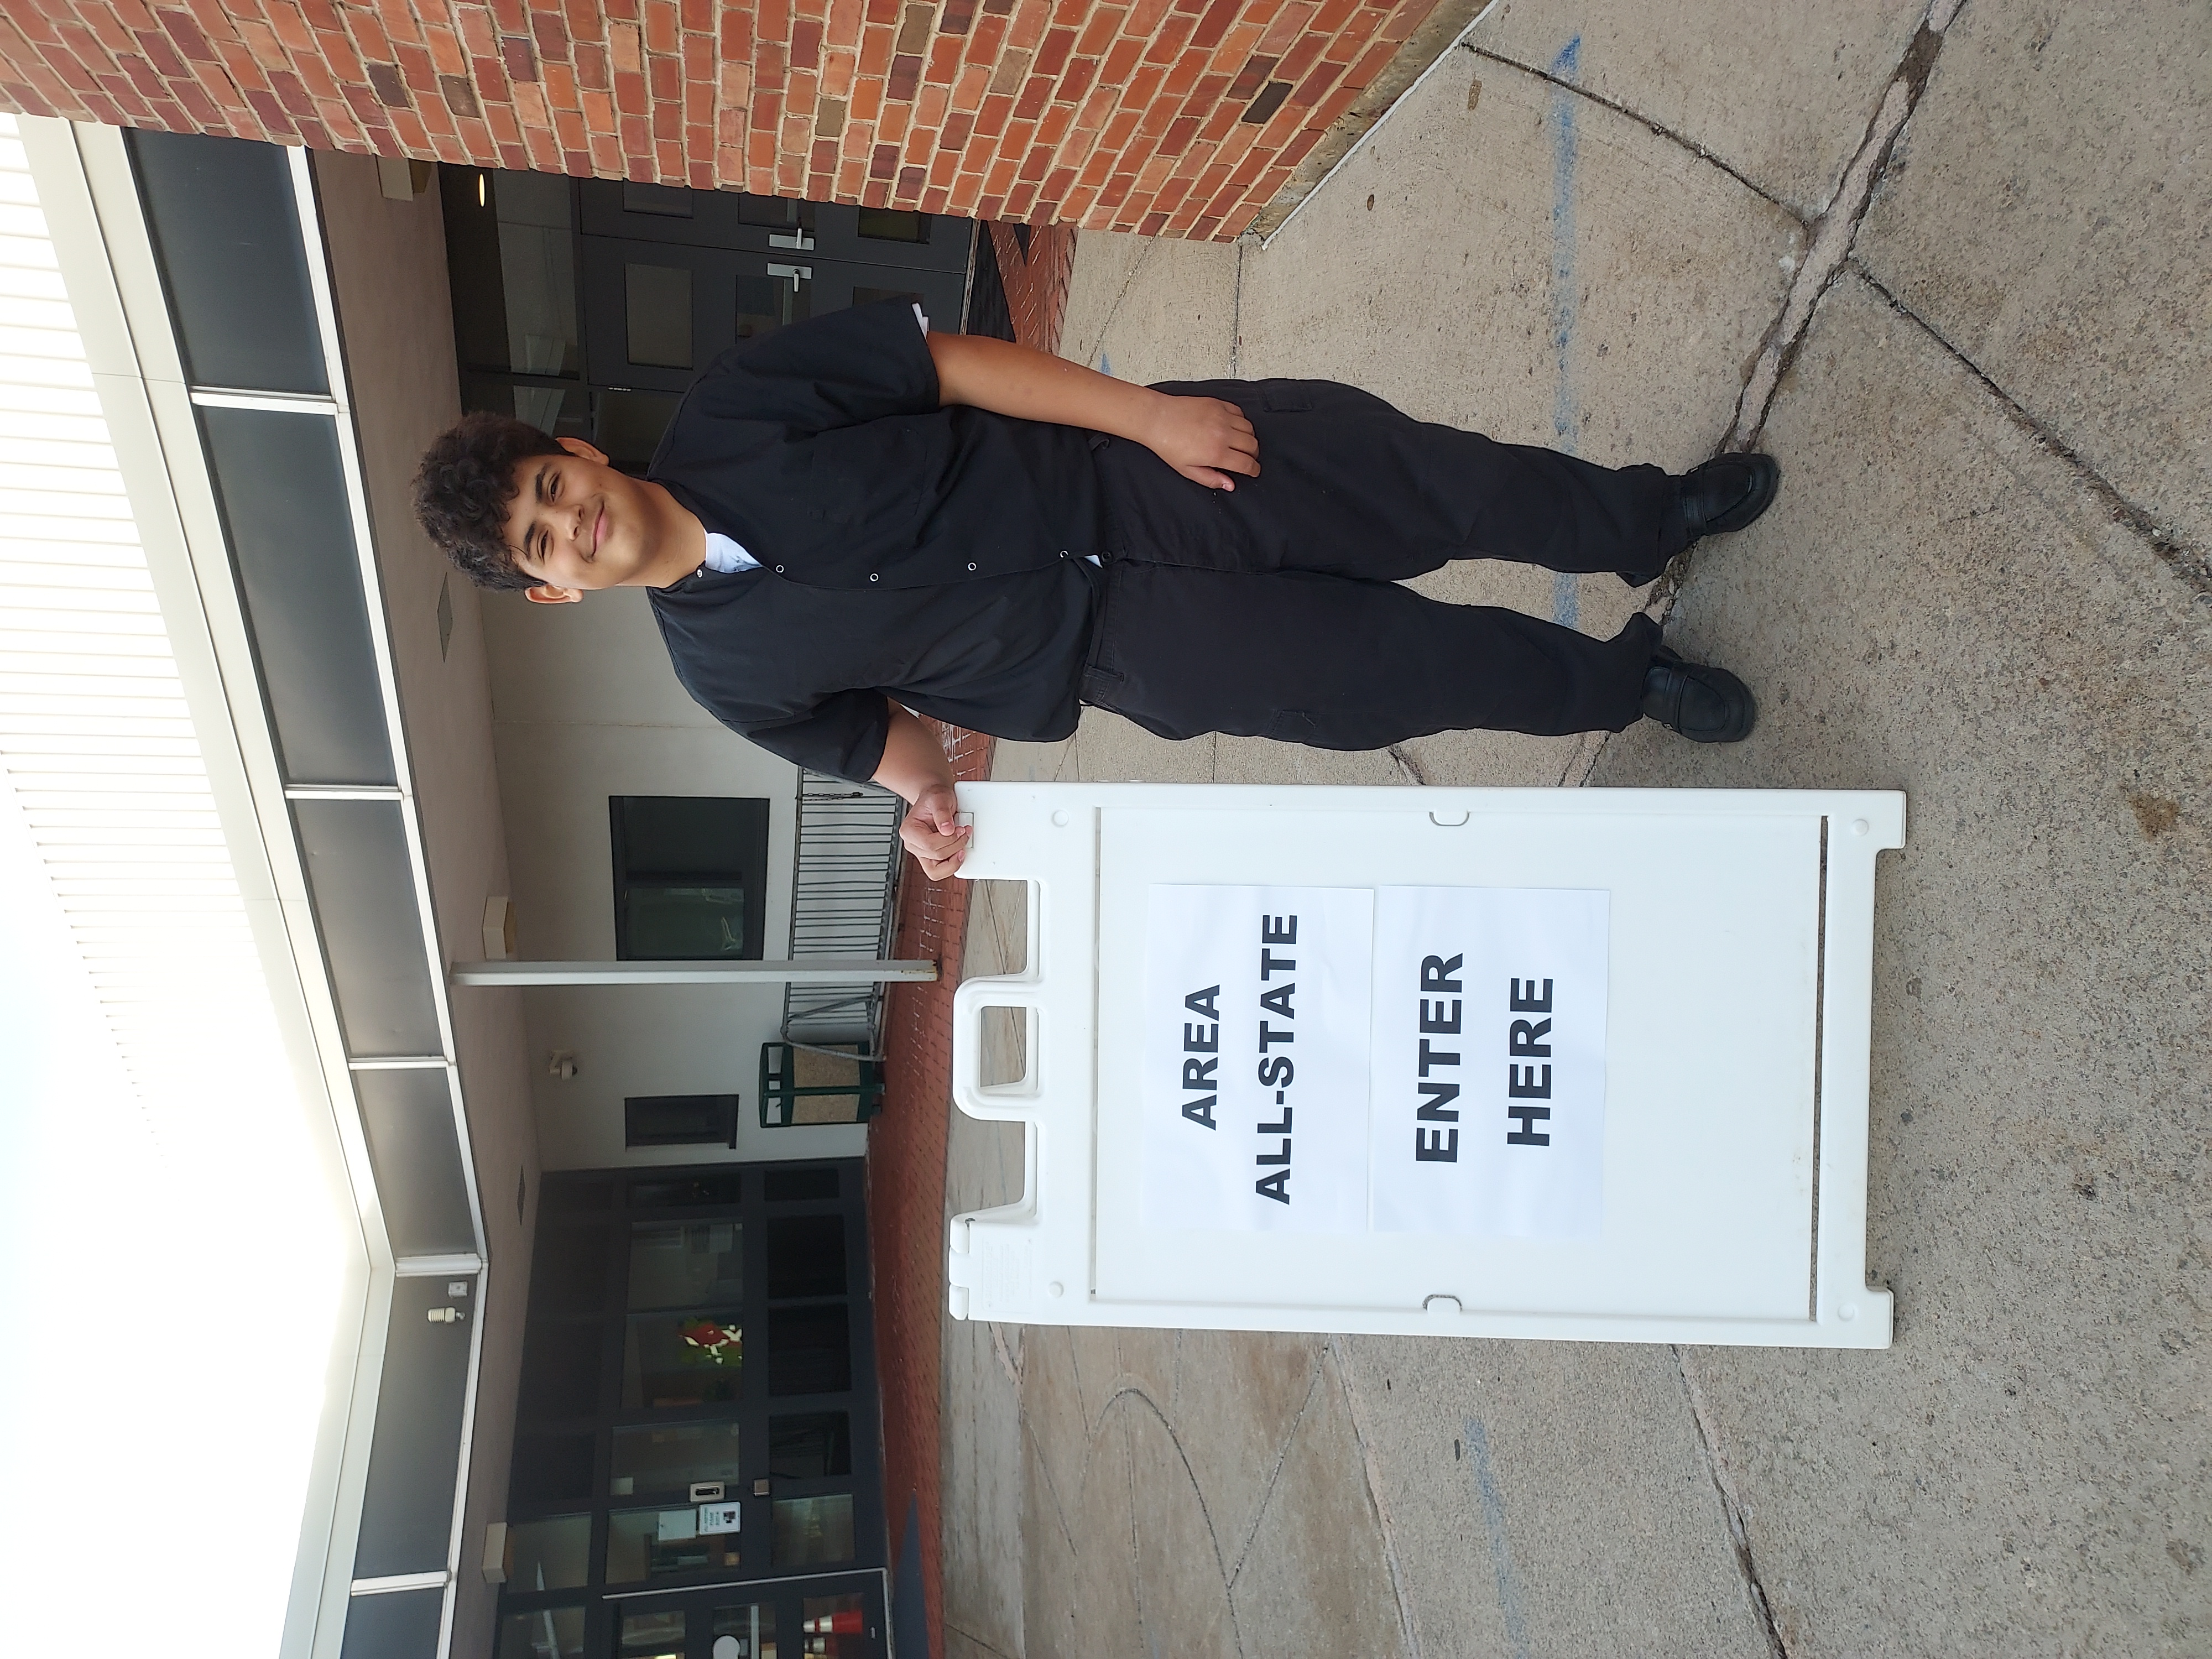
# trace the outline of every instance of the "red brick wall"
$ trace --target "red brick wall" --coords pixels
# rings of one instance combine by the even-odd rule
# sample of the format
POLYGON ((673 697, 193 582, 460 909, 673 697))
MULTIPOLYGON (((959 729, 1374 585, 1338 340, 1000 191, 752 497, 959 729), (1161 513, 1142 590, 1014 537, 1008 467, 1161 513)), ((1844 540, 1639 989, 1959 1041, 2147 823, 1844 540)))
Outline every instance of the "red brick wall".
POLYGON ((1336 131, 1438 0, 6 0, 0 26, 0 99, 21 112, 503 167, 641 179, 1204 239, 1237 234, 1336 131))
MULTIPOLYGON (((941 963, 939 982, 895 986, 889 994, 884 1036, 887 1062, 884 1111, 870 1125, 867 1188, 873 1299, 884 1424, 885 1504, 893 1552, 897 1551, 910 1498, 919 1504, 921 1561, 896 1563, 901 1576, 921 1572, 931 1629, 929 1652, 945 1654, 940 1587, 940 1472, 941 1322, 945 1304, 945 1165, 950 1112, 951 1001, 959 978, 970 889, 963 880, 931 883, 908 864, 893 951, 899 958, 934 957, 941 963)), ((988 776, 992 740, 978 734, 936 726, 959 779, 971 781, 988 776)))
POLYGON ((1075 237, 1073 232, 1055 226, 1030 232, 1026 253, 1012 227, 995 221, 988 227, 1018 343, 1050 354, 1057 351, 1073 268, 1075 237))

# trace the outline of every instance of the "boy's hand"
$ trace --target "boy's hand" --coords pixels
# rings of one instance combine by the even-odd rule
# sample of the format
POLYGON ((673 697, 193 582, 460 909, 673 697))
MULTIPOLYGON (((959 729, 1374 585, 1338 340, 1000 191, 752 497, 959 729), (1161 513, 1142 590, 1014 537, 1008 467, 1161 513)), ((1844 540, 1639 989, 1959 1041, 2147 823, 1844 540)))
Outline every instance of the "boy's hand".
POLYGON ((964 860, 973 830, 956 823, 957 804, 953 789, 948 785, 934 785, 922 791, 901 823, 902 845, 915 856, 925 875, 934 882, 955 874, 964 860))
POLYGON ((1236 476, 1259 477, 1258 445, 1253 427, 1242 410, 1231 403, 1210 398, 1160 394, 1160 407, 1142 436, 1147 447, 1185 477, 1217 489, 1234 490, 1236 476))

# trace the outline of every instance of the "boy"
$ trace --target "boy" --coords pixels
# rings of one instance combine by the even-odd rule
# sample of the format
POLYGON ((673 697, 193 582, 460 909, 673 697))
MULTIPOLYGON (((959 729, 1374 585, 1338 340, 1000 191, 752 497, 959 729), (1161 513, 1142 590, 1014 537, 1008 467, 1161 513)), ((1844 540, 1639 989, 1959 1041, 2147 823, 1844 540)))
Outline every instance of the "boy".
POLYGON ((1081 702, 1110 708, 1171 739, 1215 731, 1357 750, 1467 726, 1559 734, 1655 719, 1698 742, 1740 741, 1756 719, 1751 694, 1727 671, 1681 661, 1642 616, 1607 642, 1509 610, 1438 604, 1396 584, 1456 557, 1490 556, 1646 584, 1698 536, 1743 527, 1766 508, 1779 473, 1767 456, 1723 456, 1677 479, 1650 465, 1617 471, 1410 419, 1370 395, 1326 381, 1226 381, 1138 386, 993 338, 930 333, 918 308, 890 300, 789 326, 725 354, 691 386, 642 480, 616 471, 592 447, 491 414, 472 414, 432 446, 416 482, 423 526, 471 580, 564 604, 600 587, 645 586, 680 682, 726 726, 807 768, 886 786, 911 804, 902 835, 933 880, 955 872, 964 856, 949 764, 910 708, 1006 738, 1053 742, 1073 731, 1081 702))

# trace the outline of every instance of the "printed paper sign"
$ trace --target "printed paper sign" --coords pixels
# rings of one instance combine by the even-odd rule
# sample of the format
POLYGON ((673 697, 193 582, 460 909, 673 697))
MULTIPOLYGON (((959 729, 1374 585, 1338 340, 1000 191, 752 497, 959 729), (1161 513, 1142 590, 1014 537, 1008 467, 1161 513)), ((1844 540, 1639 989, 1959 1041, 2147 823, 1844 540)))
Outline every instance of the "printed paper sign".
POLYGON ((1368 1231, 1368 1026, 1373 994, 1370 974, 1374 894, 1366 889, 1154 885, 1149 891, 1144 1048, 1145 1174, 1142 1212, 1147 1225, 1177 1228, 1358 1233, 1368 1231))
POLYGON ((1601 1224, 1609 897, 1605 890, 1456 888, 1341 889, 1160 885, 1150 889, 1144 1000, 1144 1222, 1158 1228, 1350 1233, 1379 1231, 1563 1239, 1595 1237, 1601 1224))
POLYGON ((1595 1237, 1601 1225, 1610 895, 1604 890, 1385 887, 1376 891, 1370 1170, 1374 1231, 1543 1238, 1595 1237))

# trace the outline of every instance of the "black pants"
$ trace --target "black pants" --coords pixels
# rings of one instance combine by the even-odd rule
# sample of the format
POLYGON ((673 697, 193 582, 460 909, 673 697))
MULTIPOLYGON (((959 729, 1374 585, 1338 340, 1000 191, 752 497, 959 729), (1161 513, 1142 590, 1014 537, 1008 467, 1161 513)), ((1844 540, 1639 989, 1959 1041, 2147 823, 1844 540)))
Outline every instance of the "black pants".
POLYGON ((1640 616, 1607 641, 1507 609, 1441 604, 1396 584, 1456 558, 1492 556, 1570 572, 1655 574, 1684 545, 1667 473, 1649 465, 1613 471, 1550 450, 1498 443, 1477 434, 1415 421, 1369 394, 1328 381, 1177 382, 1160 390, 1224 398, 1243 408, 1258 435, 1261 475, 1224 493, 1187 481, 1139 445, 1115 441, 1099 453, 1111 536, 1082 697, 1170 739, 1216 732, 1359 750, 1449 729, 1485 728, 1543 734, 1622 729, 1639 717, 1643 680, 1659 640, 1656 626, 1640 616))

